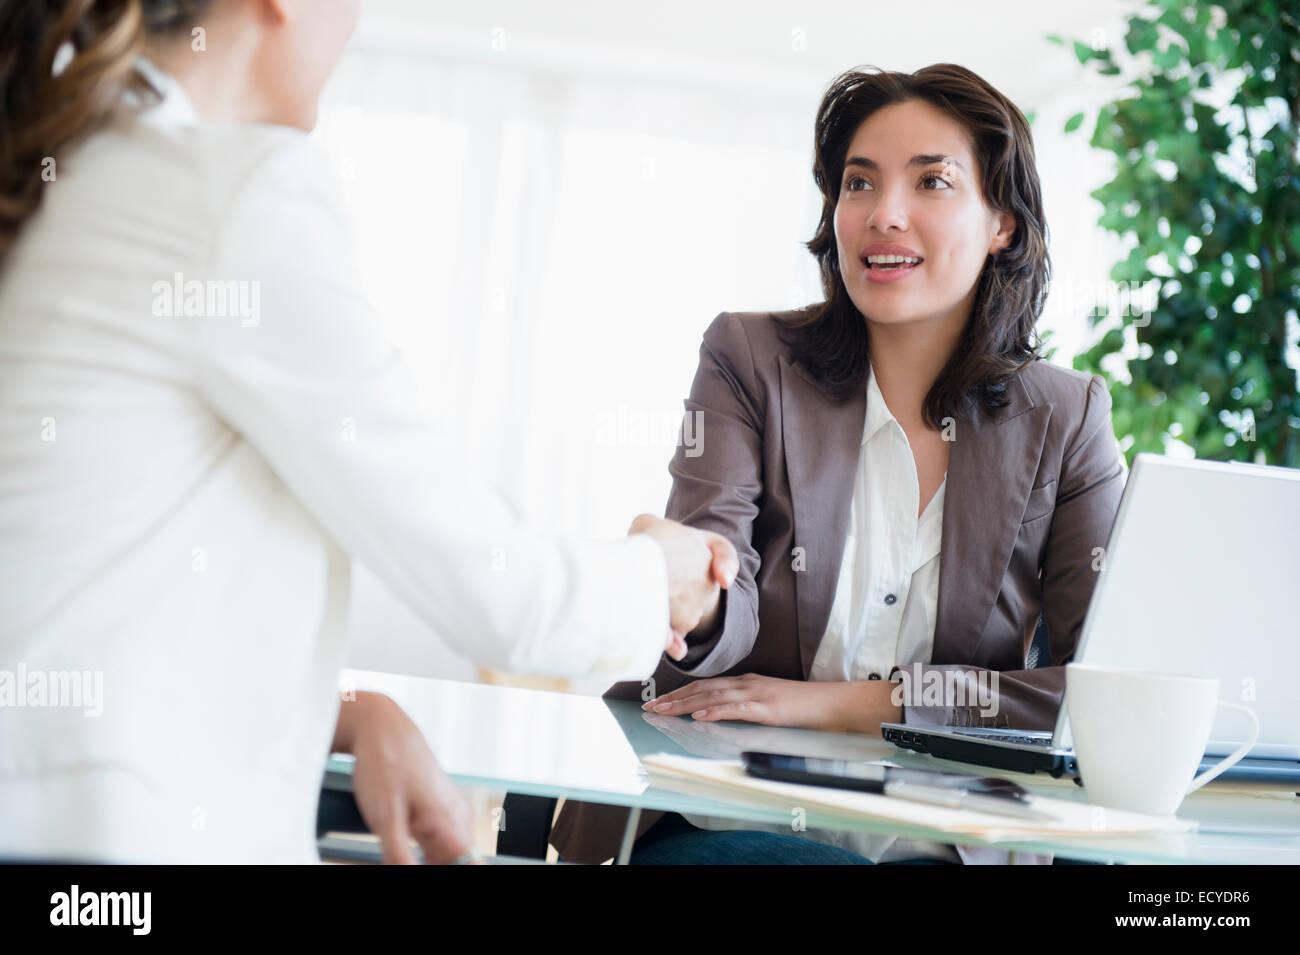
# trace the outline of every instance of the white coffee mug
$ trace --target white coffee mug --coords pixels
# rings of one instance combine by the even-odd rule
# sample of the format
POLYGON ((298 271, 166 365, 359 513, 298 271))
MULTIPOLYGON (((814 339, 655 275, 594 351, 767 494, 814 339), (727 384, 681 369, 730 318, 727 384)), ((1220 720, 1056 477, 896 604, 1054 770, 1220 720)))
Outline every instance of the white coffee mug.
POLYGON ((1175 814, 1186 796, 1237 763, 1256 743, 1260 725, 1253 711, 1242 705, 1218 700, 1218 679, 1070 663, 1066 667, 1066 703, 1075 754, 1086 791, 1092 803, 1113 808, 1165 816, 1175 814), (1193 779, 1211 733, 1219 706, 1243 712, 1252 723, 1248 740, 1212 768, 1193 779))

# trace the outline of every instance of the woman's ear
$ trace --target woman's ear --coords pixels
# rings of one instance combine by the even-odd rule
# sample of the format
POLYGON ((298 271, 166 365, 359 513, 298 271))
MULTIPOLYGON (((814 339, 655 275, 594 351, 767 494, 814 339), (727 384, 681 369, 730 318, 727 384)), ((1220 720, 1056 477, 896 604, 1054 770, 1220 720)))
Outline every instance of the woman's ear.
POLYGON ((1014 235, 1016 223, 1014 215, 1010 213, 1000 213, 998 217, 999 229, 995 235, 989 249, 989 254, 995 255, 1006 249, 1010 244, 1014 235))

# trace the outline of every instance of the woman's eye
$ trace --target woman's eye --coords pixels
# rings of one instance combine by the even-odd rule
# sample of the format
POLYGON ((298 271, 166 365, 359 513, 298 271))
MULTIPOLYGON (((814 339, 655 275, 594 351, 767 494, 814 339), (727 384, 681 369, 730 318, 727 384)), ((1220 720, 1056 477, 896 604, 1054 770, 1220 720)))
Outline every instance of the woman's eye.
POLYGON ((868 185, 865 180, 855 175, 850 177, 846 180, 845 187, 847 191, 862 191, 860 187, 868 185))
POLYGON ((939 188, 928 189, 925 191, 942 191, 942 189, 946 189, 952 188, 951 183, 943 177, 937 174, 930 174, 923 177, 922 184, 927 182, 933 180, 943 184, 941 189, 939 188))

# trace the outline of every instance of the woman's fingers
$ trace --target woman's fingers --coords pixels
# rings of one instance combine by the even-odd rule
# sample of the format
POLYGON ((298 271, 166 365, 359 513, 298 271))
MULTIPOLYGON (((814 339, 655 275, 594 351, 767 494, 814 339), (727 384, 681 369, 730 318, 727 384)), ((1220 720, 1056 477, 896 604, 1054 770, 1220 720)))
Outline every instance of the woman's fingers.
POLYGON ((447 864, 459 856, 466 849, 456 847, 465 845, 452 828, 436 824, 431 824, 418 827, 415 837, 423 853, 425 864, 447 864))
POLYGON ((676 701, 697 693, 715 689, 730 688, 739 685, 736 681, 730 678, 710 678, 712 679, 694 681, 668 693, 662 694, 643 706, 643 709, 649 709, 651 704, 655 704, 667 701, 676 701))
POLYGON ((355 735, 352 748, 355 763, 353 778, 357 807, 370 830, 380 838, 383 861, 387 864, 413 864, 419 861, 411 840, 417 840, 427 862, 445 862, 454 860, 472 845, 473 817, 468 802, 438 765, 420 731, 398 705, 383 695, 367 694, 365 708, 353 715, 355 735))
POLYGON ((668 716, 677 716, 684 715, 703 705, 703 697, 696 696, 672 701, 652 702, 645 707, 658 714, 668 716))
POLYGON ((700 709, 724 702, 751 699, 750 695, 735 687, 715 687, 670 700, 653 701, 642 708, 651 710, 662 715, 683 715, 692 713, 700 709))
POLYGON ((733 544, 726 538, 713 532, 701 532, 705 536, 707 545, 712 554, 711 575, 721 588, 725 589, 730 587, 739 571, 739 562, 737 553, 733 544))
POLYGON ((381 842, 382 860, 384 864, 396 864, 409 865, 417 862, 411 843, 411 836, 408 824, 406 805, 400 797, 394 795, 390 802, 390 807, 374 829, 381 842))
POLYGON ((413 834, 424 854, 425 862, 431 864, 448 864, 472 848, 471 813, 463 796, 449 783, 439 788, 435 802, 422 808, 420 816, 412 827, 413 834))
POLYGON ((628 535, 645 533, 652 527, 658 519, 653 515, 644 513, 636 516, 629 526, 628 535))
POLYGON ((701 721, 728 720, 739 720, 766 724, 772 721, 766 706, 756 700, 738 700, 709 706, 692 714, 695 719, 701 721))
POLYGON ((685 633, 695 628, 705 614, 716 608, 719 598, 719 584, 713 580, 714 553, 709 547, 707 534, 674 521, 655 518, 642 514, 633 521, 629 534, 646 534, 657 542, 663 551, 667 573, 670 623, 678 632, 685 633))

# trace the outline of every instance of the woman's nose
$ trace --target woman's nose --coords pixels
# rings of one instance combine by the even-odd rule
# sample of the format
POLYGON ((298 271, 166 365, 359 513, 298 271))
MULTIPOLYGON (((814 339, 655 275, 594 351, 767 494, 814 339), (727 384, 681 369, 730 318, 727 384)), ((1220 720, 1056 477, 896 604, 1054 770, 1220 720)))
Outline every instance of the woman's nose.
POLYGON ((897 190, 882 190, 869 216, 867 225, 877 231, 883 233, 892 228, 898 231, 907 231, 907 215, 903 198, 897 190))

